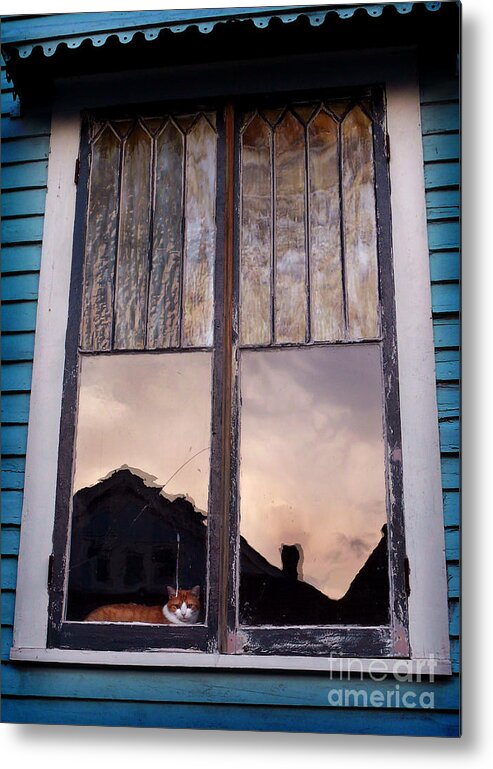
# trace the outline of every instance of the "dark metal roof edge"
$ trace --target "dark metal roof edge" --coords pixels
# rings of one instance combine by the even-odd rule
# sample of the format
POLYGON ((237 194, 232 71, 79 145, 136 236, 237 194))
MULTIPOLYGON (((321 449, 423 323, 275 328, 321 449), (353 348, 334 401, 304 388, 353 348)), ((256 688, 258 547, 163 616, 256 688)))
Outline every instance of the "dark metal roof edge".
MULTIPOLYGON (((312 26, 321 26, 329 14, 335 14, 342 19, 349 19, 358 11, 363 10, 372 18, 380 17, 386 8, 393 7, 400 15, 410 13, 414 6, 422 6, 429 11, 439 11, 443 2, 400 2, 402 3, 360 4, 341 6, 281 6, 273 13, 273 7, 248 9, 208 9, 209 16, 202 15, 198 18, 199 12, 195 11, 195 17, 184 11, 182 20, 178 22, 176 18, 165 20, 163 12, 163 20, 158 24, 151 23, 127 26, 122 23, 118 29, 108 29, 77 34, 66 34, 43 39, 16 41, 4 35, 3 48, 3 56, 7 62, 12 56, 12 51, 16 50, 20 58, 25 59, 29 57, 35 48, 40 47, 46 57, 53 56, 60 45, 65 45, 70 49, 75 49, 88 40, 96 47, 101 47, 112 37, 117 37, 120 43, 128 45, 139 32, 148 41, 155 40, 165 28, 174 33, 180 33, 191 27, 196 27, 200 33, 206 34, 211 32, 217 24, 250 21, 259 29, 267 28, 273 18, 278 19, 287 24, 295 21, 301 16, 306 17, 312 26)), ((127 14, 134 19, 136 14, 127 14)))

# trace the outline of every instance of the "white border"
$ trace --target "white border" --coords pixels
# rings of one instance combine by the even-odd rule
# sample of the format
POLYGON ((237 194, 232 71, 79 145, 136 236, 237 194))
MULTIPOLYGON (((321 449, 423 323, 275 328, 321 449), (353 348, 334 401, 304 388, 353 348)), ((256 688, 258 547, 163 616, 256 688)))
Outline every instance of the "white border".
MULTIPOLYGON (((397 51, 385 54, 370 52, 326 56, 325 86, 340 85, 342 71, 346 86, 383 81, 387 94, 387 116, 391 150, 390 173, 402 433, 406 547, 410 565, 409 619, 413 669, 427 660, 443 674, 450 674, 446 573, 432 319, 419 96, 413 51, 397 51)), ((45 649, 48 617, 47 565, 52 546, 59 433, 76 189, 72 176, 80 138, 80 108, 119 102, 123 92, 129 101, 155 100, 177 74, 165 71, 150 73, 125 73, 107 78, 87 78, 60 85, 53 113, 30 414, 13 643, 11 659, 41 661, 100 663, 104 664, 331 670, 345 669, 351 659, 229 656, 166 651, 116 652, 45 649)))

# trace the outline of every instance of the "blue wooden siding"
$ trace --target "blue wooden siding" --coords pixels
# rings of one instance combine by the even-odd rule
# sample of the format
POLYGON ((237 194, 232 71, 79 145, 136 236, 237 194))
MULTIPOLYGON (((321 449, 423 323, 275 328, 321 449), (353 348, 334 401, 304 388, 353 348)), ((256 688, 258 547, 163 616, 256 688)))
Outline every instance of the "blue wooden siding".
POLYGON ((422 126, 425 174, 433 317, 436 353, 436 372, 442 466, 445 538, 449 595, 449 625, 454 673, 456 677, 459 667, 459 625, 460 573, 459 501, 460 471, 459 455, 460 429, 459 417, 460 409, 459 369, 460 355, 460 290, 459 286, 460 270, 459 248, 460 244, 460 198, 459 187, 460 165, 460 118, 457 80, 442 77, 439 73, 429 72, 421 77, 422 126))
POLYGON ((50 126, 50 114, 48 110, 31 112, 27 118, 12 118, 15 111, 11 85, 7 81, 2 67, 1 129, 2 133, 2 197, 1 201, 2 271, 2 545, 2 582, 1 605, 2 631, 2 660, 7 659, 12 636, 18 546, 24 477, 24 469, 31 382, 37 295, 47 174, 50 126))
POLYGON ((422 78, 422 115, 436 358, 437 397, 439 410, 445 528, 449 585, 450 630, 454 675, 431 684, 423 682, 405 686, 417 695, 433 690, 435 708, 402 709, 395 703, 388 707, 364 707, 363 695, 369 696, 375 688, 385 691, 394 684, 329 681, 328 676, 271 673, 132 670, 33 665, 14 665, 8 661, 14 613, 16 574, 36 311, 36 303, 46 181, 50 118, 47 111, 11 120, 12 93, 2 74, 3 184, 2 212, 3 274, 2 461, 2 520, 3 532, 2 606, 3 720, 12 722, 120 725, 322 732, 446 735, 458 735, 459 681, 459 454, 459 192, 459 118, 456 82, 431 75, 422 78), (328 692, 333 689, 358 689, 360 699, 343 708, 329 705, 328 692))

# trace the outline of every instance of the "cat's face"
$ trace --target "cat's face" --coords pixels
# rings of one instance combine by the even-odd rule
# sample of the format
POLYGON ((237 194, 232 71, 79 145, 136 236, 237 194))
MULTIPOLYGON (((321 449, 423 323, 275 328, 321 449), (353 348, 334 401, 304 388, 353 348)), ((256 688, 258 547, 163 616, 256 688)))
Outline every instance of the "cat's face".
POLYGON ((198 620, 200 609, 200 602, 199 598, 200 592, 200 586, 196 586, 189 590, 180 589, 177 594, 175 588, 167 587, 169 599, 166 605, 167 612, 176 623, 195 624, 198 620))

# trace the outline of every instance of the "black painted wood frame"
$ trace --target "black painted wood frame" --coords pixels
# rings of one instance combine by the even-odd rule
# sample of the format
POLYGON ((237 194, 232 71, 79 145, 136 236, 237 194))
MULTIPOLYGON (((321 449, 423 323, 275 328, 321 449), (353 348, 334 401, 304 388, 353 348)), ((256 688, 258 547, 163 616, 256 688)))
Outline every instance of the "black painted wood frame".
MULTIPOLYGON (((232 512, 230 526, 229 557, 228 635, 227 649, 229 653, 359 657, 409 657, 408 615, 405 579, 405 558, 402 463, 398 368, 392 253, 390 192, 385 116, 385 95, 382 87, 375 86, 368 89, 354 89, 348 93, 357 99, 370 94, 373 130, 380 313, 381 335, 373 342, 380 346, 382 370, 384 418, 388 536, 390 621, 388 626, 367 627, 363 626, 239 626, 239 587, 240 577, 239 554, 240 529, 239 492, 239 438, 241 417, 240 376, 241 348, 239 344, 238 311, 233 312, 233 381, 232 447, 230 507, 232 512)), ((235 157, 235 208, 236 212, 233 307, 238 308, 239 301, 240 131, 241 119, 237 113, 235 157)), ((317 100, 340 96, 342 92, 320 93, 312 94, 317 100)), ((260 107, 258 100, 243 103, 243 112, 260 107)), ((365 342, 339 342, 325 344, 368 344, 365 342)), ((310 345, 289 345, 304 348, 310 345)))
MULTIPOLYGON (((208 522, 208 586, 205 624, 188 627, 85 623, 64 620, 70 529, 72 466, 76 422, 80 357, 78 342, 82 300, 82 285, 90 158, 87 122, 82 131, 66 349, 52 564, 49 577, 48 646, 58 648, 121 650, 179 650, 241 654, 367 657, 409 657, 407 601, 405 582, 405 554, 398 369, 392 258, 390 193, 385 122, 385 95, 382 87, 359 89, 357 95, 372 93, 381 330, 380 346, 385 390, 384 395, 390 594, 390 625, 375 627, 351 626, 239 627, 238 615, 239 575, 239 512, 238 497, 239 361, 241 354, 238 341, 239 255, 239 114, 245 107, 245 100, 208 102, 207 109, 217 109, 218 154, 217 221, 210 480, 208 522)), ((348 89, 310 92, 305 89, 282 95, 286 101, 300 97, 333 98, 348 94, 348 89)), ((132 114, 132 109, 117 109, 106 114, 132 114)), ((205 105, 194 103, 193 108, 203 109, 205 105)))

